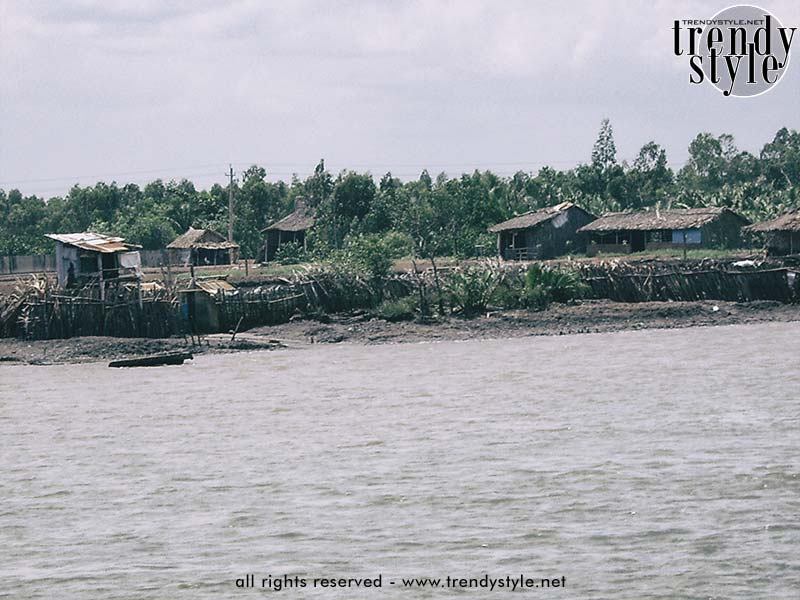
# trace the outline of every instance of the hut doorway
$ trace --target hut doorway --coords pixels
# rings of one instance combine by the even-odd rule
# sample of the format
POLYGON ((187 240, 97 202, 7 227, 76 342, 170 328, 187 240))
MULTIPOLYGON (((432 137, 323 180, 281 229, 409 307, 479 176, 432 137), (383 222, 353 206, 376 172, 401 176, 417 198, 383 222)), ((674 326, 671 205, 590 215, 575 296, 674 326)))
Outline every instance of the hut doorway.
POLYGON ((644 251, 646 244, 646 231, 631 231, 631 252, 637 252, 644 251))
POLYGON ((116 258, 116 254, 108 253, 102 253, 101 256, 103 275, 103 279, 113 279, 118 277, 116 258))

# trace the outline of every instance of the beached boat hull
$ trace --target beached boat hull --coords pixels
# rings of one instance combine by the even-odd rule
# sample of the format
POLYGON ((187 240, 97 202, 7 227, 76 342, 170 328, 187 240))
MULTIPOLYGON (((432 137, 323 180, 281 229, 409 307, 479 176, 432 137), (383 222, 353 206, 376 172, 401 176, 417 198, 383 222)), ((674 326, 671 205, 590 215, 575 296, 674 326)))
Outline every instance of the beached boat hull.
POLYGON ((109 363, 109 367, 143 367, 169 365, 181 365, 186 360, 193 360, 193 355, 189 352, 172 352, 133 358, 116 360, 109 363))

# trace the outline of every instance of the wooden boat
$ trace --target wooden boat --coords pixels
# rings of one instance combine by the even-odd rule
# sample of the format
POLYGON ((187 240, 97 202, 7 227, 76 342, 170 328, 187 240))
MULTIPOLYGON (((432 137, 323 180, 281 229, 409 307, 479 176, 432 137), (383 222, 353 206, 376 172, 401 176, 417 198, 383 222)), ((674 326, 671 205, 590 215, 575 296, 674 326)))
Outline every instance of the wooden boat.
POLYGON ((167 365, 181 365, 186 360, 192 360, 193 356, 191 352, 169 352, 132 358, 116 360, 109 363, 108 367, 143 367, 167 365))

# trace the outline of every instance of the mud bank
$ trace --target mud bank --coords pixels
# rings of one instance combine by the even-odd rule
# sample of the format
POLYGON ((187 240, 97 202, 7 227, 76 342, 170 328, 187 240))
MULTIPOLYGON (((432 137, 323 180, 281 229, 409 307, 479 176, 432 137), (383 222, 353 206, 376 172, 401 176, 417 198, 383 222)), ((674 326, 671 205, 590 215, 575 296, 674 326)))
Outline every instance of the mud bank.
MULTIPOLYGON (((652 302, 635 304, 606 301, 587 301, 576 305, 554 305, 545 311, 535 312, 519 310, 493 312, 477 318, 467 319, 453 317, 425 322, 389 322, 371 317, 368 313, 330 316, 324 320, 297 320, 285 324, 261 327, 240 333, 233 342, 228 334, 217 334, 204 338, 202 347, 188 348, 197 354, 271 349, 316 343, 346 343, 373 344, 476 339, 492 339, 539 335, 561 335, 655 328, 677 328, 755 323, 800 321, 800 306, 767 301, 743 303, 710 301, 696 302, 652 302)), ((102 361, 161 352, 188 349, 184 338, 154 339, 84 337, 61 340, 32 341, 0 339, 0 364, 48 364, 102 361)))
POLYGON ((197 354, 258 350, 270 350, 282 347, 280 343, 267 339, 237 339, 231 343, 229 335, 221 336, 217 335, 202 339, 202 345, 191 346, 182 338, 153 339, 101 337, 82 337, 67 339, 32 341, 9 339, 0 339, 0 370, 4 365, 23 364, 37 364, 41 365, 54 364, 109 361, 122 358, 142 356, 156 353, 187 350, 197 354))
POLYGON ((369 344, 453 340, 504 338, 537 335, 560 335, 654 328, 675 328, 800 320, 800 305, 789 305, 767 301, 743 303, 710 301, 696 302, 654 302, 633 304, 599 300, 586 302, 576 305, 552 305, 548 310, 537 312, 518 310, 500 311, 472 319, 450 318, 423 323, 413 321, 394 323, 372 318, 367 314, 344 317, 331 317, 330 322, 298 321, 280 325, 257 328, 247 332, 252 336, 266 335, 289 342, 324 343, 347 342, 369 344))

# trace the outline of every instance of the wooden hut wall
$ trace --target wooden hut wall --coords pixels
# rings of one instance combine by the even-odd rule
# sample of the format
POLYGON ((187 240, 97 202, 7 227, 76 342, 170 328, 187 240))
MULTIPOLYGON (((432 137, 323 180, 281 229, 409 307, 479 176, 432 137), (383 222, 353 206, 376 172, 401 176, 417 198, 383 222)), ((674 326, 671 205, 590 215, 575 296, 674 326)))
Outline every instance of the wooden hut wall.
POLYGON ((705 248, 737 248, 742 246, 742 239, 741 228, 748 222, 730 212, 725 211, 716 219, 702 228, 702 241, 701 246, 705 248))

